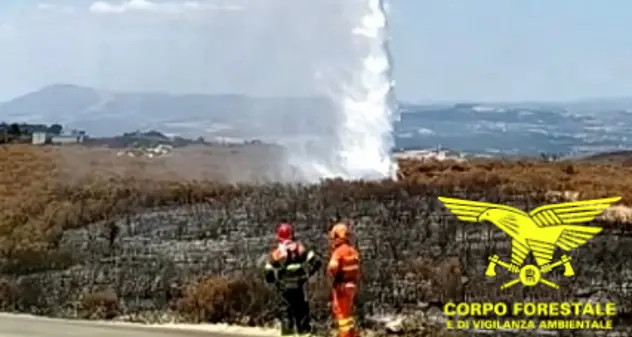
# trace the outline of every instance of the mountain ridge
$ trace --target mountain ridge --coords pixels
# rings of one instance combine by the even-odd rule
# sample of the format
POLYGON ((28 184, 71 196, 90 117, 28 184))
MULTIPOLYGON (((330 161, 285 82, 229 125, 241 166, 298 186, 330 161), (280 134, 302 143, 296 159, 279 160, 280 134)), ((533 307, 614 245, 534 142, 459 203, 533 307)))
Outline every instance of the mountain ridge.
POLYGON ((258 135, 284 131, 274 125, 282 125, 283 117, 292 116, 296 110, 304 111, 303 116, 306 120, 303 125, 296 125, 292 133, 301 133, 307 127, 320 131, 327 128, 322 117, 327 117, 327 113, 333 114, 332 102, 320 97, 309 98, 297 97, 282 98, 268 97, 253 97, 237 94, 175 94, 159 92, 122 92, 103 90, 69 84, 58 84, 45 87, 4 102, 0 104, 0 116, 13 122, 46 123, 60 123, 72 128, 84 129, 95 135, 106 136, 137 129, 159 129, 168 133, 203 136, 207 133, 219 134, 230 125, 231 136, 238 133, 258 135), (258 129, 256 123, 267 125, 267 130, 258 129))
MULTIPOLYGON (((398 105, 408 107, 423 107, 442 106, 465 105, 469 104, 483 106, 487 105, 492 106, 505 106, 510 107, 534 105, 556 105, 595 104, 624 104, 632 108, 632 96, 596 96, 591 97, 563 100, 526 100, 506 101, 500 100, 496 101, 484 100, 460 100, 422 101, 415 103, 404 101, 398 101, 398 105)), ((0 102, 0 106, 22 98, 48 91, 60 91, 64 90, 91 91, 97 93, 105 93, 119 95, 155 95, 175 97, 224 97, 264 99, 301 99, 310 98, 307 96, 288 96, 284 97, 266 96, 256 96, 243 94, 227 93, 204 93, 200 92, 180 93, 174 93, 166 91, 156 90, 141 90, 125 91, 101 89, 88 86, 65 83, 56 83, 28 92, 5 101, 0 102)))

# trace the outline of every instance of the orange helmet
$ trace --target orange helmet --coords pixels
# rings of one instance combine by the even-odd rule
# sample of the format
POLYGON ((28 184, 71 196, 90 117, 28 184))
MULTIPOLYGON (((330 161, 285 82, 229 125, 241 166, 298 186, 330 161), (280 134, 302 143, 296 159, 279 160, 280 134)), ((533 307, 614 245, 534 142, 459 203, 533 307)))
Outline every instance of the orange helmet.
POLYGON ((338 246, 344 243, 349 243, 350 240, 351 232, 348 225, 344 223, 340 222, 335 224, 332 227, 329 232, 329 238, 333 246, 338 246))

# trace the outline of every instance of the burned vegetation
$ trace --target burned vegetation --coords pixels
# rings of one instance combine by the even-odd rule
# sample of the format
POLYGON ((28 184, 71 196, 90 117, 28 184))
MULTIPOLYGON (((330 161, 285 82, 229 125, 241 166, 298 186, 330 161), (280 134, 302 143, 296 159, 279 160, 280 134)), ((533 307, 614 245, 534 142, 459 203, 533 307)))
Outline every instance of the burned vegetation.
MULTIPOLYGON (((363 258, 363 281, 359 300, 361 321, 369 327, 378 315, 398 313, 429 316, 448 301, 519 301, 529 298, 540 301, 607 300, 620 303, 619 310, 625 315, 632 300, 628 289, 632 247, 628 233, 628 206, 632 201, 632 168, 624 163, 517 161, 492 161, 452 162, 401 160, 399 181, 359 182, 332 180, 313 185, 281 184, 226 184, 223 173, 217 171, 217 179, 185 180, 179 175, 162 175, 144 162, 127 160, 123 166, 109 167, 88 153, 73 159, 61 149, 14 145, 0 148, 0 196, 2 207, 0 218, 0 310, 53 316, 151 321, 174 320, 201 322, 223 322, 257 325, 270 324, 275 314, 274 293, 261 282, 260 257, 271 247, 273 227, 280 221, 293 221, 301 240, 325 254, 328 250, 325 234, 332 219, 341 216, 352 220, 355 239, 363 258), (466 224, 457 220, 437 199, 444 196, 506 204, 527 210, 554 201, 616 196, 623 197, 620 208, 594 223, 606 228, 603 233, 572 254, 576 275, 573 279, 552 275, 562 290, 552 290, 542 287, 499 290, 505 279, 484 277, 489 255, 509 256, 509 239, 489 224, 466 224)), ((310 283, 314 318, 324 327, 328 325, 328 286, 324 273, 310 283)))

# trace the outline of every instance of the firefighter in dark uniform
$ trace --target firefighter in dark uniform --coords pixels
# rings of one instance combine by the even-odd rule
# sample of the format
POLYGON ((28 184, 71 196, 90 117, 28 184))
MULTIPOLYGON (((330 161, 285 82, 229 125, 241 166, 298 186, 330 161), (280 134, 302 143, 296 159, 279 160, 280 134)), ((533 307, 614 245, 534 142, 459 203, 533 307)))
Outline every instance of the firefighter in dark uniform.
POLYGON ((294 335, 294 328, 299 336, 309 336, 311 332, 309 305, 305 290, 305 284, 312 275, 320 268, 322 261, 318 255, 311 250, 307 250, 301 242, 295 240, 293 227, 289 224, 283 223, 277 227, 276 234, 278 245, 269 255, 265 268, 265 278, 267 283, 274 284, 281 295, 283 304, 281 322, 281 336, 294 335))

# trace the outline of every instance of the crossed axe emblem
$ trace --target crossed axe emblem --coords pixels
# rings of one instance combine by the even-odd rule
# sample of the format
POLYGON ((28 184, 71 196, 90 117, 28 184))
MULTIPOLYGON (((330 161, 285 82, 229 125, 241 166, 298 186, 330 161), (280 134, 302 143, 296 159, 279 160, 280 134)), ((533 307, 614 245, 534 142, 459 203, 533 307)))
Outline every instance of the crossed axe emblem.
POLYGON ((570 262, 572 258, 563 254, 559 260, 553 263, 549 263, 539 267, 530 264, 520 267, 514 264, 502 261, 497 254, 489 257, 489 263, 485 275, 489 277, 496 277, 496 264, 503 267, 513 274, 518 274, 518 277, 502 285, 500 290, 503 290, 519 283, 521 283, 525 286, 532 287, 540 283, 544 284, 555 289, 559 289, 559 285, 542 277, 543 274, 547 274, 555 268, 563 265, 565 269, 564 276, 571 277, 575 275, 573 268, 570 262))

